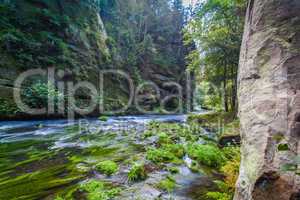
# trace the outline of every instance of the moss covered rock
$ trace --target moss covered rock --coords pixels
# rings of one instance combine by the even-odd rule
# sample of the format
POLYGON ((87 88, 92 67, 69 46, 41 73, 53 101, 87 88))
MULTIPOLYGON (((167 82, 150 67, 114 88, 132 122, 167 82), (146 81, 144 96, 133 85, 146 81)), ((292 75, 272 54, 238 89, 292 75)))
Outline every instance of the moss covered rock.
POLYGON ((96 166, 96 170, 107 175, 111 175, 117 172, 119 168, 117 163, 116 163, 112 161, 105 161, 98 163, 96 166))

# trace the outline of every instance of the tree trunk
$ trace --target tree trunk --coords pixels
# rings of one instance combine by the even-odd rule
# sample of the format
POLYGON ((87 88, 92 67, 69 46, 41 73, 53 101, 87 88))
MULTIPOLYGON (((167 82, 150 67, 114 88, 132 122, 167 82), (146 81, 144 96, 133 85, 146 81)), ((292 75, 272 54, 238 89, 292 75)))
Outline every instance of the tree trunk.
POLYGON ((227 83, 227 65, 225 62, 224 68, 224 72, 223 76, 224 80, 223 84, 224 96, 224 104, 225 112, 228 112, 229 111, 228 102, 228 98, 227 83))
POLYGON ((239 75, 238 82, 239 114, 241 123, 242 151, 242 159, 235 200, 300 200, 300 183, 299 176, 294 172, 286 172, 281 169, 285 164, 296 163, 292 160, 299 155, 300 149, 299 143, 300 135, 300 0, 250 0, 248 6, 244 35, 240 58, 239 75))
POLYGON ((237 109, 236 102, 236 90, 237 92, 236 86, 237 88, 236 81, 237 83, 236 76, 236 71, 234 66, 231 66, 231 71, 232 81, 231 79, 232 83, 232 86, 231 91, 232 89, 231 98, 231 109, 235 114, 237 109))

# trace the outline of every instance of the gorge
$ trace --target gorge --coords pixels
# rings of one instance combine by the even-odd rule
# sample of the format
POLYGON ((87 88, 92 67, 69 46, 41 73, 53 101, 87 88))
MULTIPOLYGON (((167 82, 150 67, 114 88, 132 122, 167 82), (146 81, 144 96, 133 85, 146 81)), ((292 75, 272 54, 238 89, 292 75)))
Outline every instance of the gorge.
POLYGON ((205 0, 193 1, 171 0, 0 0, 0 200, 171 200, 300 200, 299 152, 300 122, 300 69, 300 0, 205 0))

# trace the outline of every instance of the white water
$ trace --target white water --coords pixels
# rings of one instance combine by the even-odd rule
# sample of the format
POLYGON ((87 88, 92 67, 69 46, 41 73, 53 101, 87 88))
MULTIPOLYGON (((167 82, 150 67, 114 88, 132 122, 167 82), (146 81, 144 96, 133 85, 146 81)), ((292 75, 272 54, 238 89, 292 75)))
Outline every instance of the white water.
MULTIPOLYGON (((99 120, 96 118, 90 118, 74 120, 46 120, 24 121, 4 121, 0 122, 0 143, 14 142, 16 141, 32 139, 47 139, 45 138, 51 139, 56 138, 58 146, 64 146, 63 143, 64 140, 69 139, 65 132, 65 128, 72 126, 77 125, 88 127, 89 132, 104 131, 108 132, 138 130, 145 128, 146 124, 152 121, 165 122, 178 122, 182 123, 186 121, 186 115, 142 115, 140 116, 129 116, 109 117, 107 121, 104 122, 99 120)), ((73 146, 80 145, 76 143, 70 145, 73 146)))

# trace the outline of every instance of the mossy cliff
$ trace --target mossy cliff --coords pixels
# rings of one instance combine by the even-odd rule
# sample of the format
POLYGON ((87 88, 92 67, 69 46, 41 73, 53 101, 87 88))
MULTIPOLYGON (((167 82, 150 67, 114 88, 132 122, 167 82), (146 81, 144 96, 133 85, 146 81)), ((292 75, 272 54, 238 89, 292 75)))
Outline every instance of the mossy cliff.
MULTIPOLYGON (((19 74, 29 69, 53 67, 57 70, 61 69, 65 71, 65 77, 56 77, 56 81, 77 81, 84 80, 92 83, 99 88, 98 72, 103 69, 119 69, 129 74, 136 84, 151 81, 157 84, 160 88, 163 96, 171 93, 174 89, 167 87, 163 88, 163 82, 174 81, 182 85, 185 81, 184 77, 185 67, 184 58, 187 50, 182 43, 181 29, 183 25, 183 14, 180 8, 171 7, 168 1, 163 1, 159 8, 169 12, 165 15, 157 14, 156 9, 152 7, 148 1, 141 1, 137 4, 129 0, 124 1, 116 0, 111 1, 99 0, 90 1, 86 0, 69 1, 65 0, 16 0, 6 1, 2 0, 0 4, 0 83, 1 105, 1 115, 14 115, 19 111, 11 104, 13 83, 19 74), (140 11, 140 19, 136 18, 140 11), (173 26, 174 22, 178 22, 176 26, 173 26), (167 27, 174 27, 167 31, 167 27), (156 20, 152 24, 150 20, 156 20), (160 27, 166 27, 165 31, 160 27), (154 27, 155 23, 160 24, 154 27)), ((105 76, 104 84, 105 92, 105 102, 109 109, 127 104, 128 94, 128 84, 120 77, 105 76)), ((143 102, 153 102, 158 101, 151 95, 147 95, 143 102)), ((85 96, 80 93, 80 97, 85 96)), ((146 89, 145 93, 150 92, 146 89)))

